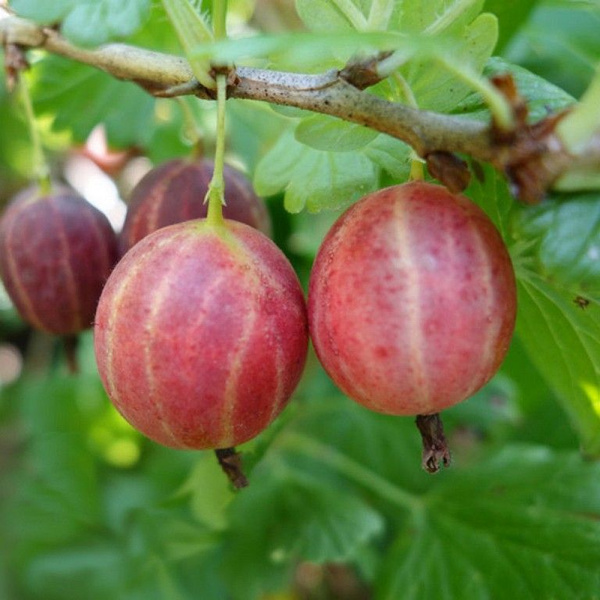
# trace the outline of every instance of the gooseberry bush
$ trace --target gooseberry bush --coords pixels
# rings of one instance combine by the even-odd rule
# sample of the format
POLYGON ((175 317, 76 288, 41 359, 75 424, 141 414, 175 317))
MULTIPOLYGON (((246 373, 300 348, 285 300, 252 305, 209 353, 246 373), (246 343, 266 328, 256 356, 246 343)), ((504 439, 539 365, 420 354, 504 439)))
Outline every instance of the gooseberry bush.
POLYGON ((594 3, 563 0, 298 0, 287 2, 156 0, 12 0, 0 3, 0 32, 6 76, 0 78, 0 472, 0 597, 4 599, 345 599, 596 598, 600 587, 600 199, 600 88, 598 76, 600 8, 594 3))

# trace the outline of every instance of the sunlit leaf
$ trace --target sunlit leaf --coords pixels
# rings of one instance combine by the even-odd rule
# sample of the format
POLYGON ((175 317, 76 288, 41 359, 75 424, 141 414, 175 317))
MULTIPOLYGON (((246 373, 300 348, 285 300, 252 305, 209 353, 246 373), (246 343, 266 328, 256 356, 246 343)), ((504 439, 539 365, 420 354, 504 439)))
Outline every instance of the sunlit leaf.
POLYGON ((600 306, 595 302, 582 307, 577 304, 577 294, 555 286, 551 287, 538 276, 520 269, 519 304, 517 331, 533 362, 557 393, 564 410, 569 416, 580 437, 584 452, 594 456, 600 456, 600 306))

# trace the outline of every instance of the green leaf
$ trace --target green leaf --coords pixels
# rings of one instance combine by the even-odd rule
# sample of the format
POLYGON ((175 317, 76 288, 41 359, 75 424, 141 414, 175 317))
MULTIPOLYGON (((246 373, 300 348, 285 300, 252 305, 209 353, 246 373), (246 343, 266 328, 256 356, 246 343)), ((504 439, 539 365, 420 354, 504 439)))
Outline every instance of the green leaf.
POLYGON ((377 165, 386 171, 395 179, 402 182, 408 180, 410 171, 411 149, 408 145, 397 139, 384 134, 380 134, 370 143, 363 150, 364 154, 377 165))
POLYGON ((573 104, 575 100, 570 94, 536 74, 524 68, 497 57, 493 57, 488 61, 484 74, 489 77, 500 74, 510 73, 513 77, 520 95, 527 100, 530 121, 536 121, 546 116, 552 112, 556 112, 573 104))
POLYGON ((154 108, 154 99, 149 95, 132 83, 119 81, 100 71, 78 63, 54 56, 49 56, 35 66, 37 77, 34 87, 36 113, 53 115, 53 129, 70 131, 78 142, 84 141, 94 127, 100 123, 104 124, 109 142, 116 146, 125 147, 136 145, 142 147, 148 143, 156 125, 153 114, 154 108))
POLYGON ((528 265, 547 280, 554 281, 575 293, 579 293, 587 297, 600 300, 600 200, 596 192, 591 194, 570 195, 568 200, 550 200, 538 205, 529 207, 520 207, 515 213, 513 231, 515 238, 531 243, 528 254, 531 258, 528 265))
POLYGON ((505 178, 489 165, 480 165, 477 174, 473 174, 470 184, 465 193, 471 199, 483 209, 494 223, 502 235, 507 244, 512 242, 509 235, 510 219, 515 202, 511 195, 505 178))
POLYGON ((11 0, 11 7, 20 17, 31 19, 39 23, 46 24, 50 24, 58 22, 65 18, 73 8, 77 6, 79 0, 56 0, 52 2, 47 2, 43 0, 11 0))
POLYGON ((360 548, 379 536, 383 529, 383 522, 379 514, 359 497, 342 493, 327 480, 321 480, 296 469, 293 464, 278 459, 265 459, 253 472, 252 484, 232 505, 230 528, 226 541, 224 563, 224 574, 234 598, 244 600, 256 598, 281 586, 290 568, 300 559, 318 563, 332 562, 345 562, 353 559, 360 548))
POLYGON ((306 145, 318 150, 337 152, 345 152, 360 149, 379 136, 378 132, 368 128, 325 115, 314 115, 300 121, 295 131, 296 140, 306 145))
POLYGON ((550 2, 542 2, 532 14, 528 24, 513 41, 506 54, 508 59, 525 67, 577 97, 581 95, 594 75, 600 56, 600 40, 598 33, 600 26, 600 5, 595 1, 578 2, 567 0, 554 0, 550 2))
POLYGON ((61 33, 73 43, 81 45, 98 45, 112 39, 126 37, 136 32, 148 17, 151 4, 150 0, 130 0, 124 3, 120 0, 60 0, 49 2, 42 0, 16 0, 11 3, 11 7, 21 16, 32 19, 39 23, 48 24, 61 22, 61 33))
POLYGON ((349 153, 321 152, 313 150, 295 140, 292 132, 286 131, 271 149, 263 156, 256 169, 254 181, 255 190, 259 195, 268 196, 285 190, 284 202, 286 210, 293 213, 301 211, 305 206, 309 211, 314 212, 327 208, 337 209, 348 205, 375 188, 376 182, 376 171, 371 161, 361 154, 349 153))
POLYGON ((217 63, 225 63, 234 62, 239 65, 249 58, 267 58, 277 70, 301 71, 308 72, 312 71, 323 72, 331 63, 342 67, 350 57, 359 54, 372 54, 380 50, 400 49, 410 54, 415 46, 431 47, 436 44, 430 39, 419 36, 405 36, 394 33, 376 32, 359 32, 353 31, 333 32, 329 31, 311 33, 301 32, 257 35, 245 38, 221 40, 214 42, 196 44, 190 56, 205 58, 217 63))
POLYGON ((600 455, 600 307, 595 302, 583 309, 575 304, 576 294, 558 286, 552 287, 535 274, 529 272, 518 263, 519 287, 519 307, 517 323, 517 331, 532 361, 557 393, 562 406, 579 435, 583 449, 586 453, 595 457, 600 455))
POLYGON ((600 465, 585 462, 575 454, 558 454, 543 448, 510 447, 478 466, 448 475, 399 531, 395 542, 385 558, 382 572, 377 579, 376 597, 382 599, 424 600, 440 598, 441 590, 446 600, 480 599, 509 600, 516 598, 594 598, 600 584, 600 571, 596 568, 600 557, 600 465))
POLYGON ((472 82, 482 71, 494 49, 498 34, 497 19, 488 13, 481 15, 463 29, 460 35, 456 34, 451 38, 445 38, 446 44, 436 47, 425 49, 400 70, 411 89, 419 108, 441 112, 449 112, 474 89, 472 82))
POLYGON ((404 0, 397 4, 395 17, 392 21, 393 28, 404 32, 422 32, 430 34, 438 34, 443 31, 458 30, 474 20, 481 11, 483 4, 483 0, 404 0))
POLYGON ((296 0, 296 9, 300 17, 308 29, 317 32, 342 31, 351 31, 357 29, 356 25, 362 23, 363 27, 366 23, 366 19, 360 8, 359 3, 355 4, 352 0, 347 0, 340 2, 335 2, 331 0, 296 0))
POLYGON ((128 573, 123 549, 112 543, 104 540, 91 538, 83 542, 57 549, 49 553, 40 553, 29 563, 25 572, 25 586, 31 596, 53 600, 84 598, 88 600, 102 600, 106 598, 119 598, 128 573))
POLYGON ((39 437, 33 445, 30 459, 35 467, 35 471, 30 478, 25 480, 19 495, 18 503, 13 507, 14 511, 12 526, 18 531, 22 550, 26 548, 36 548, 42 541, 55 544, 71 540, 95 525, 100 517, 97 476, 93 459, 82 436, 71 434, 47 434, 39 437))
POLYGON ((531 13, 536 6, 540 4, 539 0, 486 0, 484 10, 491 12, 496 15, 499 21, 499 40, 495 51, 499 53, 507 46, 511 39, 526 22, 531 13))

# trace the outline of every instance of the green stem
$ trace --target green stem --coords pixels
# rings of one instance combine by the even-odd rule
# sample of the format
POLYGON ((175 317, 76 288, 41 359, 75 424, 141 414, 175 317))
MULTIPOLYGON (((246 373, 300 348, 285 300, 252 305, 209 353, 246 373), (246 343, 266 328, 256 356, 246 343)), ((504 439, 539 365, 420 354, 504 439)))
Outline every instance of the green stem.
POLYGON ((206 198, 208 203, 207 221, 214 226, 221 226, 224 222, 222 209, 224 202, 224 179, 223 174, 224 164, 225 138, 226 132, 225 128, 226 98, 226 93, 227 79, 225 75, 218 75, 216 79, 217 83, 217 125, 216 144, 213 176, 210 182, 206 198))
POLYGON ((282 445, 330 467, 369 490, 373 492, 383 499, 401 508, 414 512, 421 511, 423 504, 419 498, 394 485, 367 468, 333 448, 304 435, 288 432, 281 440, 282 445))
POLYGON ((37 180, 42 194, 46 194, 50 192, 51 188, 50 171, 44 154, 43 147, 39 131, 36 122, 28 84, 25 77, 21 73, 20 82, 21 100, 25 115, 33 148, 32 157, 34 176, 37 180))

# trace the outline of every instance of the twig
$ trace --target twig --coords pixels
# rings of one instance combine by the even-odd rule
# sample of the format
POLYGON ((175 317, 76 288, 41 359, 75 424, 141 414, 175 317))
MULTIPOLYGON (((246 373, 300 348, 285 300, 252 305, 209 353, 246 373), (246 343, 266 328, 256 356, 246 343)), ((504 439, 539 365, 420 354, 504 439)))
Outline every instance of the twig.
MULTIPOLYGON (((490 163, 505 174, 512 183, 515 194, 529 201, 536 201, 564 175, 577 170, 581 161, 585 161, 586 170, 600 170, 600 134, 591 137, 587 146, 575 156, 570 155, 555 132, 556 118, 552 115, 534 126, 518 127, 508 132, 487 123, 426 111, 383 99, 362 89, 378 79, 372 61, 366 61, 361 71, 361 64, 316 75, 280 72, 266 69, 242 67, 227 69, 228 82, 227 97, 257 100, 300 108, 332 116, 363 125, 401 140, 411 146, 420 157, 426 159, 433 154, 465 154, 478 161, 490 163), (543 164, 542 174, 538 177, 539 164, 543 164)), ((108 44, 95 49, 86 49, 74 46, 53 29, 42 28, 22 18, 8 17, 0 21, 0 43, 42 48, 48 51, 101 69, 117 78, 137 83, 154 96, 194 95, 204 99, 215 99, 215 90, 202 86, 194 77, 188 62, 183 58, 122 44, 108 44)))

